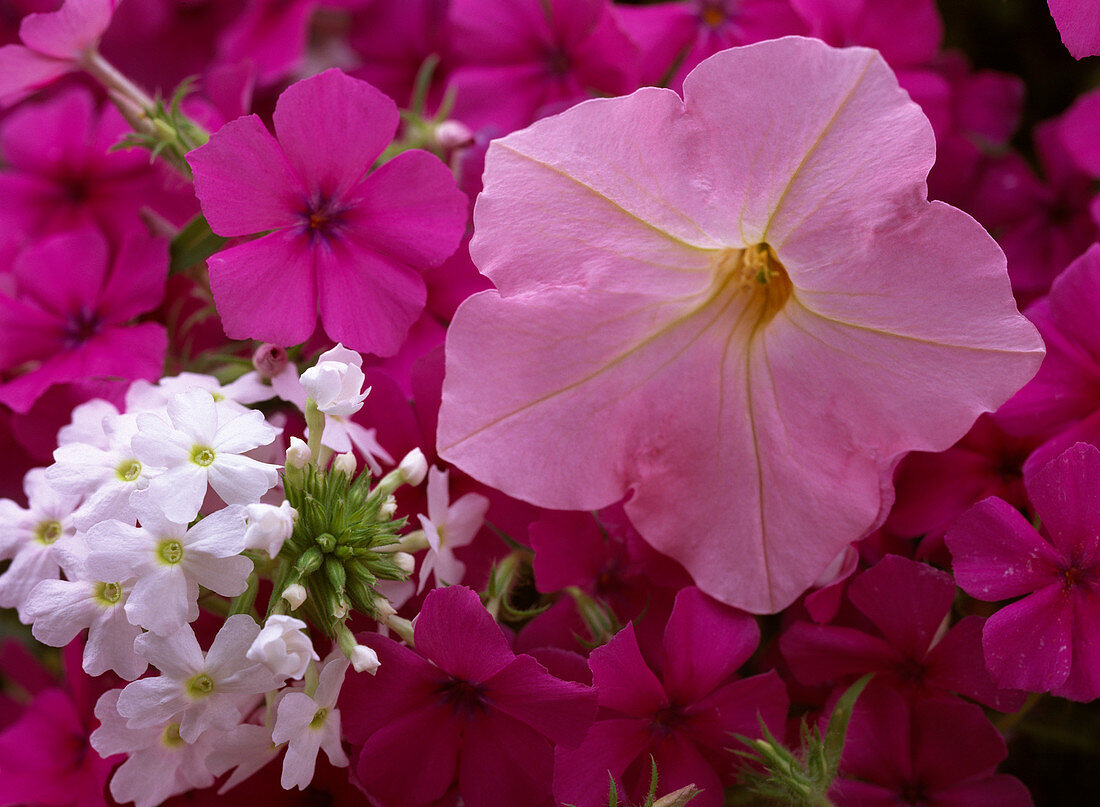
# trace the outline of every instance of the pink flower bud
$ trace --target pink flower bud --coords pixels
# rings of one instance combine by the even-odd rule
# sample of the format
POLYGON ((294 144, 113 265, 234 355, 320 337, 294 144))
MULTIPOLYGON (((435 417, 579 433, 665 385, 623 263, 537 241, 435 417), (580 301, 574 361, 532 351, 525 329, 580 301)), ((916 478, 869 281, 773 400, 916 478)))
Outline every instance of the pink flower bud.
POLYGON ((285 349, 272 343, 265 343, 256 349, 252 356, 252 364, 261 377, 265 379, 270 379, 280 374, 288 365, 289 361, 285 349))

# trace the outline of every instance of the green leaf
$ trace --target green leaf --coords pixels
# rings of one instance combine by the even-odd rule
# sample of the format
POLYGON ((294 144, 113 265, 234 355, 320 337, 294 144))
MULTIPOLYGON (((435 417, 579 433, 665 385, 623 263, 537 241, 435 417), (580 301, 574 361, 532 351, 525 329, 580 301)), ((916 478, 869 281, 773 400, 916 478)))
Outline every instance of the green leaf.
POLYGON ((183 227, 170 244, 170 273, 174 274, 182 272, 204 261, 223 247, 228 240, 213 233, 204 217, 200 214, 194 217, 183 227))
POLYGON ((873 676, 873 673, 868 673, 852 684, 838 700, 829 720, 823 744, 825 757, 828 762, 831 776, 835 776, 842 754, 848 726, 856 701, 873 676))

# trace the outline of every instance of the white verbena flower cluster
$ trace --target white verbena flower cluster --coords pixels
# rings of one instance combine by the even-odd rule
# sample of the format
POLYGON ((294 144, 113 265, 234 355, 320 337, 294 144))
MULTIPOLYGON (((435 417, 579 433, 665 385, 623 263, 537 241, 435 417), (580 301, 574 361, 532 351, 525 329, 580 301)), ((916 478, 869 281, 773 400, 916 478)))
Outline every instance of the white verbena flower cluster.
MULTIPOLYGON (((82 668, 92 676, 112 671, 131 684, 104 694, 95 708, 101 724, 90 740, 100 755, 127 754, 109 785, 115 800, 151 807, 173 795, 212 784, 215 777, 231 771, 222 793, 285 752, 282 786, 305 788, 312 780, 317 754, 322 748, 334 765, 346 765, 336 702, 348 667, 373 674, 379 666, 375 652, 345 636, 321 664, 304 621, 285 614, 285 605, 301 606, 286 594, 261 626, 249 612, 258 581, 254 558, 271 574, 284 543, 293 535, 298 514, 281 493, 277 462, 287 456, 288 468, 317 462, 303 443, 286 451, 276 440, 281 430, 246 405, 276 397, 323 414, 318 445, 341 454, 332 463, 332 473, 355 477, 354 445, 375 475, 393 461, 368 429, 350 420, 368 395, 360 356, 337 345, 299 378, 293 364, 265 366, 224 387, 211 376, 189 374, 131 386, 122 412, 100 399, 75 408, 71 423, 61 430, 53 465, 28 472, 24 484, 28 507, 0 499, 0 558, 12 561, 0 578, 0 607, 13 607, 41 642, 61 648, 87 628, 82 668), (192 628, 206 592, 237 600, 206 653, 192 628), (151 666, 159 675, 143 677, 151 666)), ((469 542, 481 524, 488 501, 473 493, 449 504, 447 473, 431 469, 428 511, 409 549, 430 549, 421 570, 421 588, 434 570, 437 583, 458 583, 465 569, 450 551, 469 542)), ((383 518, 393 518, 393 487, 421 483, 429 471, 423 453, 414 449, 377 487, 383 518)), ((408 574, 413 570, 413 556, 397 550, 388 556, 408 574)))
MULTIPOLYGON (((236 768, 225 787, 234 785, 287 748, 282 780, 285 787, 305 787, 312 779, 317 751, 323 747, 333 764, 347 765, 340 743, 336 701, 349 661, 338 648, 321 666, 303 621, 276 613, 261 626, 246 612, 228 617, 205 654, 192 629, 203 590, 235 598, 255 583, 253 558, 277 557, 298 516, 278 490, 279 429, 245 404, 280 396, 304 408, 306 393, 291 364, 267 382, 255 371, 224 387, 213 377, 189 374, 131 386, 122 411, 100 399, 76 407, 71 423, 61 430, 53 465, 29 471, 24 481, 28 507, 0 499, 0 558, 12 561, 0 578, 0 607, 14 607, 39 641, 60 648, 87 629, 82 668, 92 676, 112 671, 132 684, 103 695, 95 710, 102 724, 92 736, 93 747, 103 756, 124 752, 129 757, 111 779, 114 799, 150 807, 177 793, 211 784, 215 776, 236 768), (151 665, 161 674, 140 679, 151 665)), ((322 357, 317 390, 339 420, 355 412, 365 399, 360 356, 339 348, 322 357)), ((392 461, 376 443, 373 430, 348 423, 373 464, 392 461)))

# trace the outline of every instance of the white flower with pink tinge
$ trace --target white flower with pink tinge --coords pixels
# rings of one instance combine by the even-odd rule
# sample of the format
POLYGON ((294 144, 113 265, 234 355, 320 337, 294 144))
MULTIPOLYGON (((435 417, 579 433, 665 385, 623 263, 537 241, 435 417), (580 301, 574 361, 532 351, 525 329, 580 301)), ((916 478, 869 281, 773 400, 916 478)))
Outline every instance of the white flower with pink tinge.
POLYGON ((107 442, 106 446, 92 443, 76 441, 59 446, 54 452, 54 464, 46 469, 46 478, 54 488, 64 494, 85 497, 84 501, 74 515, 74 523, 78 529, 86 530, 96 523, 111 518, 131 522, 137 518, 130 501, 131 493, 144 489, 149 484, 149 472, 136 457, 131 447, 131 440, 137 430, 136 415, 107 414, 102 421, 102 431, 107 442))
POLYGON ((322 354, 315 365, 301 374, 301 383, 309 397, 313 399, 319 411, 327 415, 347 417, 359 410, 370 391, 369 387, 364 391, 365 376, 362 370, 362 357, 356 352, 338 345, 322 354))
POLYGON ((0 577, 0 607, 18 609, 20 621, 29 623, 24 606, 29 593, 40 581, 59 578, 60 565, 54 549, 72 541, 75 533, 71 516, 80 503, 80 497, 67 495, 55 491, 46 481, 45 469, 37 468, 28 472, 24 478, 24 490, 29 505, 26 510, 10 499, 0 499, 0 560, 11 559, 11 563, 0 577))
POLYGON ((277 466, 266 464, 242 455, 247 451, 272 443, 280 431, 267 423, 260 412, 253 410, 241 412, 236 407, 217 403, 209 391, 191 389, 174 395, 167 405, 167 419, 151 411, 137 415, 138 433, 131 439, 135 455, 143 463, 162 470, 153 477, 147 489, 134 495, 135 500, 152 503, 170 519, 182 523, 190 521, 197 515, 206 495, 208 484, 227 504, 246 504, 258 501, 278 480, 277 466))
POLYGON ((112 520, 97 524, 86 533, 90 553, 86 562, 87 574, 99 580, 114 581, 136 579, 125 605, 125 612, 130 622, 162 635, 168 635, 199 616, 197 602, 200 585, 224 596, 235 596, 244 592, 253 561, 239 554, 245 549, 245 519, 243 506, 231 506, 207 516, 192 528, 169 520, 151 507, 139 507, 140 528, 112 520))
POLYGON ((275 689, 283 679, 272 674, 265 665, 249 660, 245 655, 261 630, 249 615, 237 614, 228 618, 216 636, 208 652, 204 655, 190 626, 186 625, 166 638, 147 632, 135 640, 135 649, 163 674, 159 677, 142 679, 129 684, 118 698, 118 710, 133 730, 162 725, 171 720, 179 723, 179 736, 186 742, 193 742, 208 729, 230 730, 242 721, 240 706, 251 699, 247 697, 275 689))
POLYGON ((418 515, 430 548, 421 565, 418 592, 423 590, 430 574, 434 574, 437 585, 460 583, 465 572, 465 564, 454 556, 453 550, 471 543, 481 526, 489 506, 489 500, 480 494, 468 493, 451 504, 449 498, 449 473, 433 467, 428 470, 427 496, 428 502, 428 516, 418 515))
POLYGON ((375 429, 362 426, 349 418, 361 408, 371 388, 360 392, 365 379, 361 369, 362 360, 360 354, 339 345, 321 354, 315 367, 306 370, 299 379, 291 373, 284 372, 272 380, 272 387, 281 398, 293 404, 304 412, 308 398, 313 398, 318 408, 325 416, 325 425, 320 443, 338 454, 344 454, 356 449, 362 454, 372 474, 378 477, 382 472, 381 461, 392 466, 394 459, 378 442, 375 429))
POLYGON ((129 727, 126 718, 119 714, 117 706, 122 691, 116 689, 103 694, 95 706, 95 715, 101 725, 90 736, 90 743, 101 758, 124 753, 128 757, 115 772, 110 783, 110 793, 118 803, 135 802, 137 807, 154 807, 172 796, 191 790, 209 787, 215 781, 205 762, 221 733, 214 731, 203 733, 194 743, 187 743, 180 737, 178 721, 169 721, 139 729, 129 727))
POLYGON ((89 630, 84 646, 82 669, 90 675, 97 676, 111 670, 126 680, 134 680, 147 670, 147 662, 134 652, 134 643, 142 628, 129 623, 124 609, 133 583, 132 579, 113 581, 95 580, 87 574, 85 561, 88 552, 83 536, 78 535, 70 546, 54 548, 65 570, 68 580, 54 579, 41 581, 34 588, 25 602, 25 614, 33 622, 32 633, 38 641, 53 647, 66 647, 84 628, 89 630))
POLYGON ((349 765, 341 744, 340 712, 335 708, 349 662, 337 649, 328 657, 320 673, 316 692, 311 696, 297 690, 284 695, 279 703, 276 723, 272 733, 272 741, 277 744, 288 743, 280 782, 284 789, 298 788, 303 790, 312 782, 318 751, 322 748, 333 766, 342 767, 349 765))

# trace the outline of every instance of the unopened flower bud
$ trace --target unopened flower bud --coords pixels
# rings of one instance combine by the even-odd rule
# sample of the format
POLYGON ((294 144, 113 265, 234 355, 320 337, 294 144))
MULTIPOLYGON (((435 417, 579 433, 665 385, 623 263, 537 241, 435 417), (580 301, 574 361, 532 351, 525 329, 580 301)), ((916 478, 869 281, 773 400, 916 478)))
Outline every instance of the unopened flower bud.
POLYGON ((253 352, 252 359, 253 365, 259 375, 265 379, 270 379, 280 374, 288 365, 289 361, 285 349, 272 343, 264 343, 253 352))
POLYGON ((389 601, 383 597, 376 597, 372 603, 373 609, 377 619, 382 622, 386 621, 389 618, 396 615, 397 611, 389 601))
POLYGON ((335 619, 340 620, 344 619, 348 614, 350 610, 349 604, 345 601, 341 600, 334 606, 332 615, 335 619))
POLYGON ((360 355, 339 345, 323 353, 315 366, 306 370, 301 376, 301 384, 320 412, 333 416, 348 417, 360 409, 370 390, 361 391, 366 378, 361 368, 362 360, 360 355))
POLYGON ((290 537, 298 517, 298 512, 285 500, 278 507, 260 503, 249 504, 246 508, 246 522, 247 526, 245 535, 246 549, 264 549, 272 559, 277 555, 286 539, 290 537))
POLYGON ((303 605, 307 597, 307 590, 300 584, 292 584, 284 589, 281 596, 289 605, 291 610, 295 610, 303 605))
POLYGON ((415 558, 410 553, 399 551, 391 554, 390 556, 394 563, 407 574, 412 574, 415 569, 415 558))
POLYGON ((246 659, 262 663, 275 674, 299 680, 305 673, 311 659, 317 661, 319 658, 308 636, 302 632, 307 626, 305 622, 290 616, 274 614, 270 616, 246 653, 246 659))
POLYGON ((374 676, 380 666, 380 662, 374 650, 364 645, 356 644, 352 650, 350 656, 351 663, 356 672, 367 672, 374 676))
POLYGON ((471 145, 474 141, 474 135, 470 128, 461 122, 453 119, 446 119, 436 126, 433 132, 433 138, 439 150, 448 154, 457 149, 471 145))
POLYGON ((312 461, 312 453, 307 443, 296 437, 290 437, 289 446, 286 453, 286 468, 303 469, 312 461))
POLYGON ((357 469, 357 461, 352 451, 347 453, 339 454, 335 457, 332 463, 332 471, 342 473, 350 479, 355 476, 357 469))
POLYGON ((385 500, 380 509, 380 515, 386 519, 392 519, 396 513, 397 509, 396 497, 391 494, 385 500))
POLYGON ((427 461, 422 451, 418 448, 414 448, 400 462, 398 470, 402 480, 407 484, 414 486, 421 484, 426 476, 428 469, 427 461))

